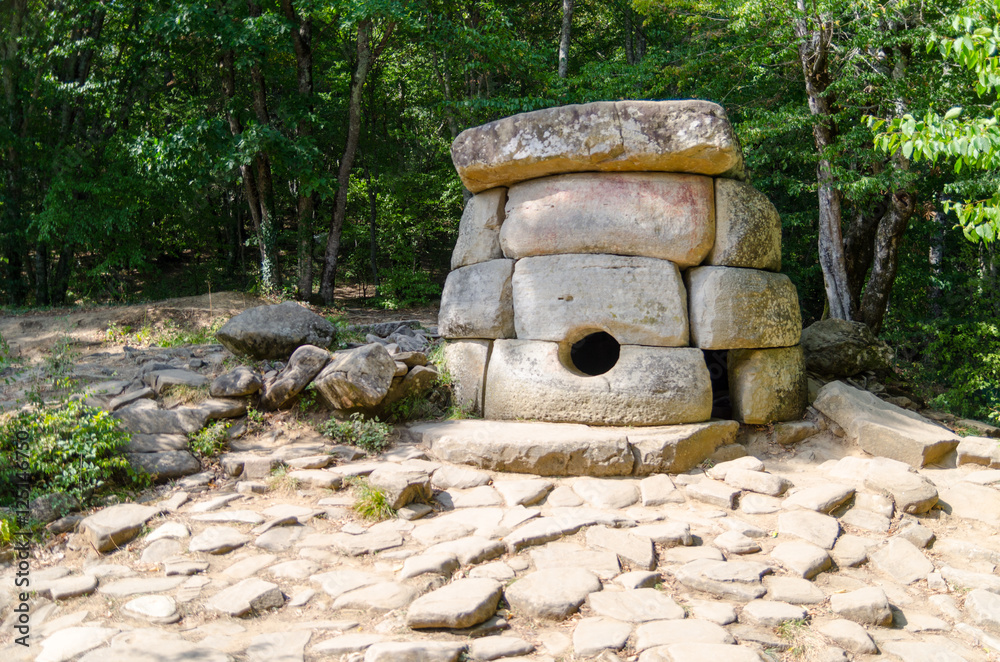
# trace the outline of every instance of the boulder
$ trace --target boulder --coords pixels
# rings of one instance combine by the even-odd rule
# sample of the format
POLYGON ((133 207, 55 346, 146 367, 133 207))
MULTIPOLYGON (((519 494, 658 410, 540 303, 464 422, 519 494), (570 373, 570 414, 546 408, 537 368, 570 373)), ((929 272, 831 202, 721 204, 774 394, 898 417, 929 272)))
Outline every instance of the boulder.
POLYGON ((135 504, 121 504, 108 507, 86 518, 81 522, 80 527, 89 542, 101 553, 111 551, 127 543, 137 536, 145 523, 157 514, 157 508, 135 504))
POLYGON ((500 241, 505 257, 518 258, 541 255, 603 253, 625 256, 642 256, 673 261, 684 268, 700 264, 711 248, 715 234, 713 190, 713 180, 709 177, 669 173, 642 172, 638 173, 591 173, 567 174, 526 181, 512 186, 508 195, 507 218, 500 232, 500 241))
POLYGON ((127 457, 130 464, 137 470, 147 473, 155 483, 161 483, 197 473, 201 471, 201 465, 198 459, 186 450, 173 450, 164 452, 142 453, 128 453, 127 457))
POLYGON ((575 342, 589 333, 603 331, 610 334, 619 344, 674 347, 688 346, 687 295, 677 266, 672 262, 650 258, 613 255, 553 255, 517 260, 512 281, 515 328, 517 339, 575 342), (624 292, 642 294, 634 297, 622 296, 624 292))
POLYGON ((701 352, 692 348, 667 348, 621 345, 618 362, 608 371, 594 378, 567 367, 569 348, 553 342, 517 340, 497 340, 494 346, 487 373, 484 412, 486 418, 505 420, 526 418, 544 421, 608 425, 662 425, 701 422, 710 419, 712 404, 712 394, 709 374, 701 352))
POLYGON ((917 468, 938 462, 955 448, 961 440, 957 435, 915 413, 888 403, 869 393, 837 381, 828 383, 820 389, 813 406, 841 426, 852 441, 856 441, 861 448, 872 455, 889 458, 903 462, 917 468))
POLYGON ((171 410, 160 409, 155 401, 142 399, 119 409, 112 414, 114 418, 119 419, 124 427, 132 432, 144 434, 160 434, 183 435, 200 430, 205 424, 208 418, 208 412, 196 407, 181 407, 171 410))
POLYGON ((464 185, 474 192, 558 173, 593 171, 660 171, 744 177, 742 152, 724 110, 715 103, 697 100, 679 101, 638 101, 598 102, 557 107, 519 114, 463 131, 451 147, 452 160, 464 185))
POLYGON ((462 267, 504 257, 500 245, 500 231, 505 218, 505 206, 507 198, 507 189, 500 187, 481 192, 471 197, 467 203, 460 221, 458 237, 451 258, 451 270, 462 267))
POLYGON ((335 353, 328 364, 319 373, 313 382, 320 399, 329 407, 336 410, 373 407, 381 402, 388 392, 396 369, 395 362, 382 344, 372 343, 357 348, 335 353))
POLYGON ((448 276, 442 293, 439 316, 439 333, 446 338, 509 338, 514 336, 514 322, 511 281, 514 264, 513 260, 492 260, 453 270, 448 276))
POLYGON ((238 366, 232 370, 217 377, 213 380, 209 388, 210 395, 214 397, 240 397, 252 395, 260 391, 263 385, 260 376, 253 370, 246 366, 238 366))
POLYGON ((728 372, 730 396, 733 408, 733 418, 747 424, 763 425, 802 418, 806 405, 807 391, 804 359, 801 346, 767 349, 735 349, 728 352, 728 372))
POLYGON ((714 244, 705 261, 706 265, 750 268, 778 272, 781 267, 781 224, 778 212, 766 196, 746 183, 727 179, 716 179, 715 184, 715 213, 716 227, 714 244))
POLYGON ((431 389, 441 375, 433 366, 416 366, 407 372, 403 378, 393 383, 380 405, 380 410, 385 411, 395 403, 410 397, 421 395, 431 389))
POLYGON ((325 348, 330 346, 336 334, 335 327, 329 321, 294 302, 287 301, 280 304, 252 308, 232 318, 216 333, 216 338, 234 354, 248 356, 258 360, 271 359, 284 359, 290 356, 294 350, 303 345, 312 345, 325 348))
POLYGON ((692 345, 704 349, 730 349, 786 347, 798 344, 801 332, 801 317, 796 289, 787 276, 758 270, 723 267, 707 266, 689 269, 685 275, 689 298, 689 320, 692 345))
POLYGON ((405 470, 393 467, 378 468, 369 475, 368 480, 371 485, 383 492, 391 508, 398 509, 414 501, 429 502, 433 496, 430 479, 427 473, 417 470, 405 470))
POLYGON ((802 331, 801 343, 804 351, 807 369, 817 373, 839 377, 849 377, 865 371, 882 371, 887 370, 893 355, 892 349, 885 343, 877 338, 864 323, 830 318, 814 323, 802 331))
POLYGON ((444 358, 447 371, 451 378, 452 402, 462 410, 473 415, 481 415, 484 384, 487 362, 492 346, 492 340, 456 340, 445 343, 444 358))
POLYGON ((327 364, 330 359, 330 353, 325 349, 310 345, 303 345, 293 352, 287 364, 279 373, 275 380, 267 386, 260 401, 261 408, 267 411, 273 411, 286 405, 302 391, 327 364))

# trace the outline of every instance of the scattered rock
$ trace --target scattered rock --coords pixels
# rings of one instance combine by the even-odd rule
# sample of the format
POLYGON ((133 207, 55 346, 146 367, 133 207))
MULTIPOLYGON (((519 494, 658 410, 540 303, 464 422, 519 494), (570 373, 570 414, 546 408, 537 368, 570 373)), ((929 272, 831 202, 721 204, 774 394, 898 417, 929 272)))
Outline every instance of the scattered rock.
POLYGON ((418 598, 411 604, 407 612, 406 625, 413 629, 430 628, 467 628, 484 622, 495 613, 497 605, 503 591, 501 584, 493 579, 458 579, 443 587, 418 598))
POLYGON ((513 609, 530 617, 549 620, 562 620, 578 610, 589 594, 603 589, 600 580, 591 572, 578 568, 539 570, 524 577, 507 588, 504 595, 513 609))
POLYGON ((330 346, 336 334, 335 327, 329 321, 294 302, 287 301, 280 304, 251 308, 230 319, 216 334, 217 339, 234 354, 251 357, 258 360, 288 358, 299 346, 310 345, 325 348, 330 346))
POLYGON ((892 620, 892 615, 886 595, 882 588, 875 587, 867 587, 850 592, 830 595, 830 606, 832 611, 842 617, 863 625, 872 625, 881 626, 888 625, 892 620))

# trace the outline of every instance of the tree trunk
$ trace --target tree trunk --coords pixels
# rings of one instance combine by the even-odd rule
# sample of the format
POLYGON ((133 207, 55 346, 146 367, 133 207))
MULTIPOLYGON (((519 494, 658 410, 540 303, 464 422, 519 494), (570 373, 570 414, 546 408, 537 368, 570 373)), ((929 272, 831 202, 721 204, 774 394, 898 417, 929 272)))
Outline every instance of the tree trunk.
POLYGON ((824 154, 835 145, 836 129, 833 122, 832 99, 828 90, 830 83, 828 68, 828 58, 833 26, 823 19, 815 29, 810 29, 807 23, 804 0, 795 0, 801 17, 795 19, 794 28, 799 41, 799 55, 802 66, 810 111, 816 120, 813 130, 815 144, 819 157, 817 171, 819 210, 818 251, 831 318, 852 320, 852 314, 841 227, 841 197, 830 160, 824 154))
POLYGON ((25 249, 21 219, 22 215, 22 171, 19 146, 20 139, 26 134, 27 119, 22 102, 21 86, 24 73, 20 59, 20 40, 27 14, 27 0, 15 0, 7 5, 7 11, 0 11, 0 17, 6 25, 7 37, 3 44, 2 58, 0 68, 8 114, 8 125, 12 135, 6 151, 6 179, 7 183, 6 200, 0 220, 0 241, 6 261, 4 277, 4 288, 8 302, 13 305, 23 305, 26 301, 28 289, 23 272, 22 254, 25 249))
POLYGON ((331 305, 334 300, 335 277, 341 234, 346 213, 347 195, 350 176, 358 145, 361 121, 361 95, 368 75, 378 55, 387 43, 394 26, 388 26, 379 45, 373 52, 369 44, 373 27, 371 19, 364 19, 358 24, 357 43, 357 59, 356 68, 351 82, 348 115, 348 134, 338 173, 338 187, 334 202, 334 210, 324 256, 324 265, 321 278, 320 295, 324 303, 331 305))
POLYGON ((880 219, 885 212, 884 205, 880 205, 880 210, 870 214, 859 211, 855 212, 853 220, 849 223, 844 237, 845 255, 845 263, 851 300, 851 310, 857 310, 860 306, 861 298, 869 270, 874 257, 876 232, 878 228, 880 219))
POLYGON ((636 63, 635 51, 633 37, 632 13, 630 7, 626 5, 624 16, 625 47, 626 57, 626 62, 633 67, 636 63))
POLYGON ((947 226, 946 217, 943 211, 936 210, 933 215, 934 219, 934 225, 931 233, 928 259, 930 271, 930 283, 928 289, 928 296, 931 313, 935 319, 940 318, 942 314, 941 300, 942 292, 940 285, 943 271, 944 239, 947 226))
POLYGON ((369 167, 366 164, 364 169, 366 178, 369 202, 370 238, 369 255, 372 280, 376 293, 378 293, 379 281, 377 265, 377 188, 373 181, 369 167))
POLYGON ((567 77, 568 69, 568 54, 571 38, 572 17, 574 9, 574 0, 562 0, 562 22, 558 56, 558 74, 559 78, 563 79, 567 77))
POLYGON ((914 196, 904 191, 898 191, 893 194, 889 209, 879 222, 875 240, 874 257, 869 277, 859 311, 859 319, 869 326, 874 334, 881 330, 888 303, 889 296, 898 271, 898 251, 899 243, 915 210, 914 196))
MULTIPOLYGON (((308 300, 312 293, 313 270, 312 263, 312 231, 314 223, 316 196, 311 192, 305 190, 300 181, 297 190, 297 233, 298 245, 297 268, 297 299, 308 300)), ((305 108, 311 115, 313 88, 311 33, 311 18, 297 16, 291 0, 281 0, 281 6, 286 18, 292 25, 292 45, 296 56, 298 92, 305 108)), ((296 133, 300 141, 308 140, 312 132, 311 123, 306 117, 297 122, 296 133)))
POLYGON ((65 305, 72 265, 74 252, 71 246, 67 244, 62 249, 51 280, 50 289, 51 294, 50 299, 52 304, 58 306, 65 305))
POLYGON ((49 260, 49 249, 45 242, 39 241, 36 246, 34 255, 35 287, 35 305, 40 306, 45 306, 49 304, 48 266, 49 260))

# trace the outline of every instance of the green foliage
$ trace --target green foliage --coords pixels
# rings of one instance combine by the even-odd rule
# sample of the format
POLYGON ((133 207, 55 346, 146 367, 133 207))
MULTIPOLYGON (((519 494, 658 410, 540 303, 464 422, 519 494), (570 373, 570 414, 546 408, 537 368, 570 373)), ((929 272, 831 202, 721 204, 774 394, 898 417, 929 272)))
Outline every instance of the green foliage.
POLYGON ((206 458, 214 458, 223 452, 228 447, 230 422, 219 421, 196 432, 188 434, 189 448, 193 454, 206 458))
POLYGON ((13 540, 14 532, 14 528, 13 521, 6 517, 0 516, 0 548, 1 548, 7 545, 13 540))
POLYGON ((329 419, 322 427, 323 434, 337 442, 356 446, 371 454, 378 454, 388 449, 391 445, 392 426, 376 419, 365 419, 358 413, 353 413, 347 420, 339 421, 333 418, 329 419))
POLYGON ((207 325, 195 328, 185 328, 171 320, 167 320, 161 324, 155 326, 147 322, 137 329, 129 325, 120 325, 116 322, 110 322, 105 331, 105 341, 114 344, 126 344, 141 347, 155 346, 160 347, 175 347, 184 345, 216 343, 215 334, 224 324, 227 320, 220 318, 216 318, 207 325))
POLYGON ((373 486, 365 479, 361 477, 354 477, 350 481, 355 500, 352 509, 365 519, 379 521, 396 517, 396 510, 390 505, 384 492, 373 486))
POLYGON ((429 274, 397 267, 381 275, 379 302, 384 308, 393 309, 425 305, 440 297, 442 289, 440 285, 432 281, 429 274))
MULTIPOLYGON (((26 432, 30 437, 27 450, 27 470, 33 496, 56 492, 68 494, 84 502, 99 494, 118 489, 138 489, 148 485, 148 476, 135 472, 125 457, 129 436, 108 412, 86 406, 78 401, 65 401, 54 407, 23 411, 7 419, 0 427, 0 450, 4 457, 13 458, 18 448, 17 432, 26 432)), ((8 464, 0 470, 0 505, 9 506, 14 498, 16 473, 12 465, 8 464)))

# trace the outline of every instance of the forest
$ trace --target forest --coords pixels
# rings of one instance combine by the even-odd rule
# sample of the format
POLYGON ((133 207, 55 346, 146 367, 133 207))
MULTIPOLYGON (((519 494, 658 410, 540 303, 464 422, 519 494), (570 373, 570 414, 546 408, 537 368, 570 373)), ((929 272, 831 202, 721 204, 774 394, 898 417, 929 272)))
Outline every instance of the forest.
POLYGON ((997 8, 993 3, 964 0, 778 0, 211 0, 0 0, 0 66, 4 122, 0 124, 0 298, 5 310, 132 302, 232 289, 334 306, 347 290, 371 306, 394 308, 430 303, 439 296, 467 194, 450 163, 449 145, 462 130, 515 113, 595 100, 701 98, 725 107, 743 146, 750 182, 775 202, 783 224, 783 269, 797 285, 805 324, 830 316, 863 321, 894 347, 898 375, 922 383, 934 405, 983 420, 1000 418, 1000 300, 996 249, 997 190, 997 8))

